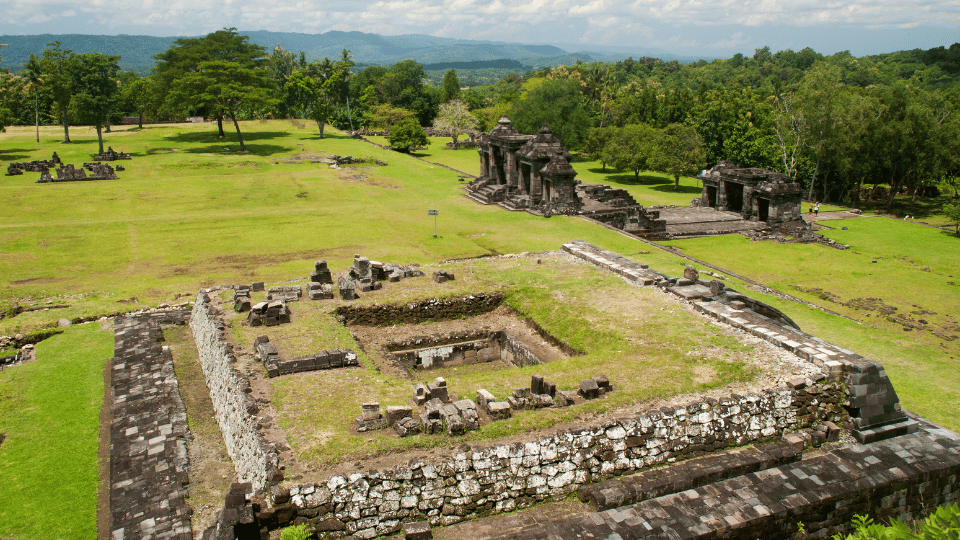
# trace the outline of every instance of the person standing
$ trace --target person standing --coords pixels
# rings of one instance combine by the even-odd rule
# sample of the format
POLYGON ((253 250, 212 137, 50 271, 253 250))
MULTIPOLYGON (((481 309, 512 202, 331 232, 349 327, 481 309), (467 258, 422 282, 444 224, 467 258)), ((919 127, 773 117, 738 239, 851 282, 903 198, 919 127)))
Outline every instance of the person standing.
POLYGON ((819 202, 816 202, 814 206, 814 215, 817 216, 818 216, 819 210, 819 202))

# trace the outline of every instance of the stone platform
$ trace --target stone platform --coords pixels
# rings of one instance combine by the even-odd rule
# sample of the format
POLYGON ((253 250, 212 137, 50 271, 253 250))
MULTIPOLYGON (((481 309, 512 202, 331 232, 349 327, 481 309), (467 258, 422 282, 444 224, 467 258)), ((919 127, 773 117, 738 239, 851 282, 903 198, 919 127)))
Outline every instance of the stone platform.
POLYGON ((918 417, 921 428, 918 432, 867 445, 855 444, 802 460, 608 510, 572 517, 566 516, 551 522, 541 519, 536 523, 509 530, 479 527, 471 523, 453 526, 448 532, 460 540, 568 540, 598 539, 613 540, 644 539, 787 538, 796 532, 798 521, 821 537, 845 530, 855 513, 913 519, 938 506, 955 502, 960 498, 956 483, 960 468, 960 436, 918 417))
POLYGON ((666 220, 666 234, 673 237, 727 234, 750 230, 761 229, 767 226, 766 222, 744 220, 739 212, 720 211, 707 207, 690 207, 688 208, 663 208, 659 209, 661 219, 666 220))
POLYGON ((190 437, 184 405, 181 399, 170 352, 163 344, 161 324, 182 324, 190 314, 186 310, 119 318, 115 320, 115 354, 111 366, 112 383, 110 481, 110 540, 125 540, 153 538, 192 540, 191 521, 192 510, 185 500, 189 481, 188 470, 187 442, 190 437))

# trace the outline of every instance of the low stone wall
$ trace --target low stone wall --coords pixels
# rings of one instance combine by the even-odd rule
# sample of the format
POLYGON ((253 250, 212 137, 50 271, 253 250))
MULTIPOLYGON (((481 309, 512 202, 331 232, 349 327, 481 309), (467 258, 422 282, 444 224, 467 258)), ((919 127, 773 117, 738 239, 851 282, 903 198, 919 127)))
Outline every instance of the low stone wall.
POLYGON ((428 520, 433 525, 449 525, 466 519, 524 508, 549 498, 561 499, 584 484, 732 446, 779 439, 786 430, 802 429, 823 419, 837 420, 843 416, 841 386, 835 382, 791 389, 784 387, 749 396, 732 395, 720 400, 711 399, 676 408, 666 408, 581 429, 560 432, 533 442, 499 445, 459 452, 449 459, 435 462, 418 461, 392 469, 332 477, 322 484, 294 485, 288 491, 274 488, 273 507, 260 512, 260 524, 271 529, 286 525, 299 516, 307 520, 317 531, 335 537, 369 538, 398 532, 404 522, 428 520))
POLYGON ((232 344, 227 341, 222 314, 211 302, 207 292, 200 292, 194 305, 190 322, 199 357, 221 432, 228 451, 241 482, 250 482, 256 490, 282 479, 275 448, 265 442, 258 429, 259 425, 256 415, 259 409, 256 403, 250 396, 250 381, 232 366, 236 362, 232 344))
POLYGON ((476 293, 465 297, 439 298, 401 304, 394 304, 363 306, 345 305, 337 308, 336 314, 344 324, 352 324, 368 326, 386 326, 397 324, 417 323, 427 320, 440 320, 478 315, 492 311, 502 303, 503 295, 499 293, 476 293))

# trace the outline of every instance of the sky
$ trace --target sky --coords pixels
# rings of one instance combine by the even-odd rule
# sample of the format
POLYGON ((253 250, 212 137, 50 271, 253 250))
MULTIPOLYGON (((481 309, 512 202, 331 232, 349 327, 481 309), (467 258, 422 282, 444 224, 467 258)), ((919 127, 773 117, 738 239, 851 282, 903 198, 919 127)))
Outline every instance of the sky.
POLYGON ((728 56, 736 52, 752 54, 755 49, 769 45, 773 51, 809 47, 825 55, 848 49, 854 56, 960 43, 960 0, 590 0, 577 2, 564 0, 145 0, 88 0, 83 2, 59 0, 0 0, 0 35, 47 34, 119 34, 169 36, 196 36, 224 28, 316 34, 334 30, 367 32, 387 35, 426 34, 443 37, 536 44, 560 44, 568 51, 581 44, 586 51, 592 46, 657 49, 680 55, 728 56))

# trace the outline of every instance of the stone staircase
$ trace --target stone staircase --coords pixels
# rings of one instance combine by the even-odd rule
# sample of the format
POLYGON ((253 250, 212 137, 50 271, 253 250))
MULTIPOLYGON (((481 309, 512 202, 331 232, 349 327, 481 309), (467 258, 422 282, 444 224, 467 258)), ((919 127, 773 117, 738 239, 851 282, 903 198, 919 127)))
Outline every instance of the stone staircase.
POLYGON ((500 207, 510 211, 524 211, 533 207, 534 203, 532 199, 529 195, 514 194, 506 197, 502 202, 498 203, 500 207))
POLYGON ((479 179, 468 183, 466 190, 466 196, 474 201, 484 205, 495 204, 502 202, 506 199, 508 192, 508 186, 496 184, 494 180, 490 179, 479 179))

